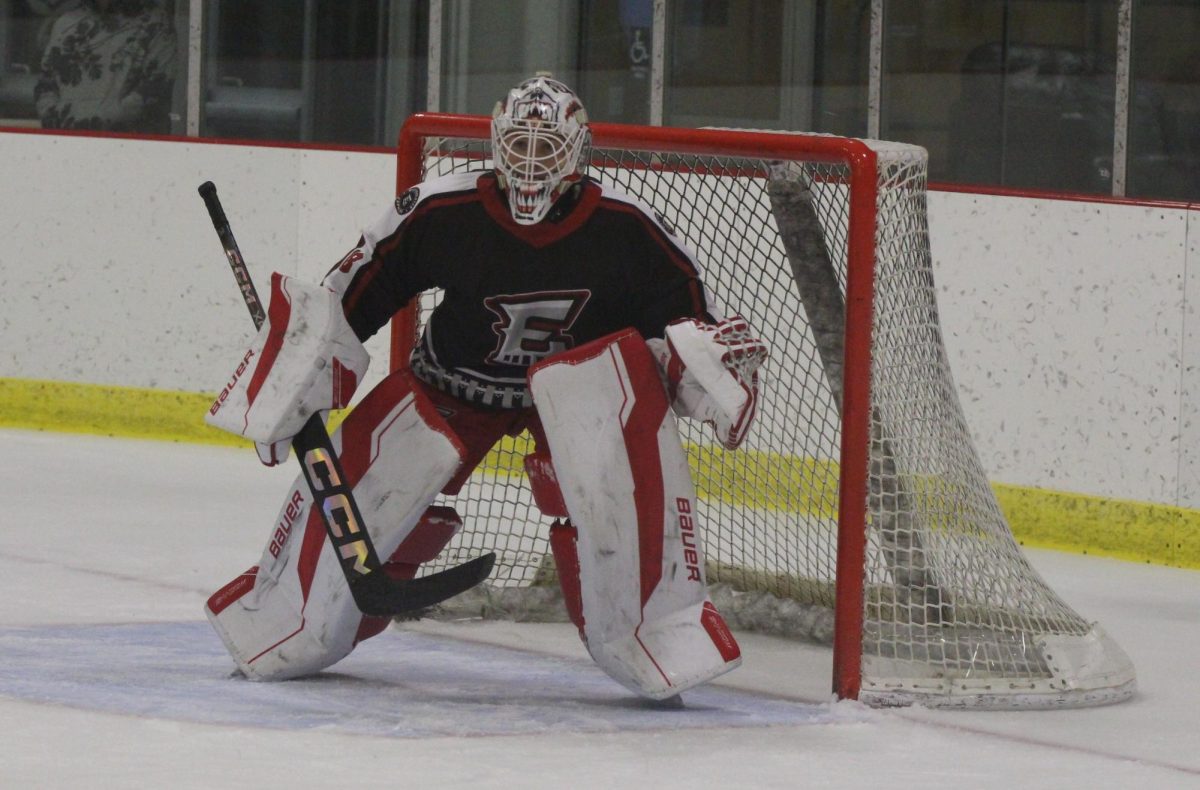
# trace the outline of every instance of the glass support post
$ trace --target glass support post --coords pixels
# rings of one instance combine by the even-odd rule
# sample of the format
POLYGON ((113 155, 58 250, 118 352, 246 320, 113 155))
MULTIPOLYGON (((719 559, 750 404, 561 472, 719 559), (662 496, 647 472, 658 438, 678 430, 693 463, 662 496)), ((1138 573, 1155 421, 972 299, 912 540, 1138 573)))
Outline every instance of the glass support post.
POLYGON ((884 0, 871 0, 870 14, 867 107, 867 138, 880 139, 881 121, 883 52, 884 20, 884 0))
POLYGON ((1114 111, 1114 140, 1113 144, 1112 181, 1111 187, 1113 196, 1122 197, 1126 192, 1128 155, 1128 136, 1129 130, 1132 33, 1132 8, 1133 0, 1119 0, 1117 23, 1117 32, 1114 111))

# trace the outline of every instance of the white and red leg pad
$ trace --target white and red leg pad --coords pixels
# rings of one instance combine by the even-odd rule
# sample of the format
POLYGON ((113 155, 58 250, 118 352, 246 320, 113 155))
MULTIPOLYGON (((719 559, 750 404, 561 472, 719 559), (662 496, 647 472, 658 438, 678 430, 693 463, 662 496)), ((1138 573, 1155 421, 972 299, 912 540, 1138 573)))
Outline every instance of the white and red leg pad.
MULTIPOLYGON (((252 680, 280 680, 314 673, 345 657, 355 645, 363 617, 353 600, 335 552, 329 544, 320 514, 310 509, 311 495, 302 478, 298 478, 289 493, 252 581, 245 574, 211 597, 205 611, 241 671, 252 680)), ((391 558, 413 531, 436 495, 459 468, 464 449, 406 371, 397 371, 380 383, 350 414, 332 438, 378 555, 391 558)), ((437 535, 413 557, 428 555, 437 535)))
POLYGON ((591 655, 611 677, 639 694, 656 699, 666 698, 733 669, 742 661, 737 644, 707 596, 692 480, 676 427, 654 360, 639 333, 628 329, 539 363, 530 372, 530 387, 547 440, 566 508, 574 525, 583 638, 591 655))

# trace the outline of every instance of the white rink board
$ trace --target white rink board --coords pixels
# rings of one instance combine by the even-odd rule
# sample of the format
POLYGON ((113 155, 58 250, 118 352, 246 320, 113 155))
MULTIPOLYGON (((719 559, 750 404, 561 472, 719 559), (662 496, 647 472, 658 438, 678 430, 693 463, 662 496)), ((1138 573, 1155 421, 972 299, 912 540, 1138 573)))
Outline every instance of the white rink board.
POLYGON ((1181 321, 1183 328, 1181 360, 1181 410, 1179 431, 1180 459, 1179 502, 1194 507, 1200 502, 1200 304, 1200 272, 1195 271, 1200 265, 1200 210, 1192 210, 1189 215, 1186 234, 1184 300, 1181 321))
POLYGON ((264 296, 272 270, 316 280, 356 243, 361 229, 390 207, 395 168, 384 155, 278 148, 0 133, 0 152, 5 178, 0 190, 0 259, 5 285, 0 300, 4 335, 0 376, 196 391, 216 391, 254 331, 197 188, 205 180, 214 181, 242 251, 264 296))
MULTIPOLYGON (((1200 379, 1181 391, 1181 364, 1198 358, 1200 335, 1184 345, 1185 278, 1189 259, 1184 246, 1190 219, 1193 233, 1200 231, 1200 212, 1136 206, 933 192, 930 197, 931 237, 947 351, 969 425, 992 479, 1017 484, 1191 506, 1200 505, 1200 486, 1179 492, 1181 402, 1196 401, 1200 379)), ((1200 264, 1195 248, 1190 262, 1200 264)))
MULTIPOLYGON (((0 133, 5 178, 0 186, 0 266, 6 287, 0 292, 0 376, 150 387, 170 390, 215 391, 251 332, 249 322, 195 187, 214 180, 252 271, 262 284, 272 269, 316 280, 356 242, 360 230, 389 208, 395 163, 389 154, 0 133)), ((1200 506, 1200 379, 1195 305, 1200 297, 1198 277, 1187 278, 1188 263, 1200 262, 1200 210, 947 193, 930 195, 931 237, 947 353, 985 467, 994 481, 1192 507, 1200 506)), ((383 333, 368 345, 376 359, 367 383, 377 380, 386 364, 383 333)))

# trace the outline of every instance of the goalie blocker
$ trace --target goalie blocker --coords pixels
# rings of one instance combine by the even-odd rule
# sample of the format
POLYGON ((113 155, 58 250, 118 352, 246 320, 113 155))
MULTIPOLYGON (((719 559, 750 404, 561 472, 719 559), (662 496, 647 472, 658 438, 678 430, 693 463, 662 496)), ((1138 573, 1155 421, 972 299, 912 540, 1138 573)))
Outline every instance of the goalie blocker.
POLYGON ((271 277, 271 295, 267 319, 204 418, 212 426, 255 441, 261 461, 272 466, 286 457, 287 445, 314 413, 347 406, 370 361, 368 354, 347 323, 338 296, 330 290, 276 273, 271 277))
POLYGON ((627 329, 534 365, 529 374, 530 388, 548 444, 561 501, 546 493, 546 464, 535 461, 526 467, 535 473, 538 504, 545 511, 561 506, 570 517, 570 525, 556 525, 551 540, 570 613, 590 654, 604 671, 627 688, 652 699, 665 699, 731 670, 741 663, 740 648, 707 595, 695 493, 686 459, 654 357, 637 331, 627 329))

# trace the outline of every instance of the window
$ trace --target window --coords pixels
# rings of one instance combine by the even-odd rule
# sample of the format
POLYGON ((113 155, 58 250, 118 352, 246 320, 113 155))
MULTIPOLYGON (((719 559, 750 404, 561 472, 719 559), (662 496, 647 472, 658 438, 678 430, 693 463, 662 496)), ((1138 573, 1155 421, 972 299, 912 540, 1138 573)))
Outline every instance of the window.
POLYGON ((649 124, 653 9, 652 0, 585 0, 581 5, 581 45, 578 90, 593 118, 610 122, 649 124))
POLYGON ((1116 0, 958 0, 930 3, 913 0, 892 0, 886 4, 881 137, 924 145, 930 152, 931 179, 1100 193, 1111 193, 1115 86, 1116 0))
POLYGON ((206 5, 206 53, 203 136, 213 136, 389 145, 394 141, 403 119, 424 107, 427 4, 410 0, 306 0, 289 3, 265 3, 254 0, 210 0, 206 5))
POLYGON ((1192 0, 1139 0, 1135 7, 1132 45, 1127 195, 1200 201, 1200 38, 1200 7, 1192 0))
POLYGON ((181 130, 181 106, 186 75, 174 0, 0 0, 0 118, 4 124, 55 128, 163 134, 181 130))
POLYGON ((870 1, 852 3, 814 0, 678 0, 669 5, 665 122, 669 125, 692 127, 705 125, 819 131, 862 136, 866 133, 866 97, 870 1))
POLYGON ((34 93, 42 56, 54 18, 45 4, 31 4, 25 0, 0 0, 0 123, 7 125, 32 126, 39 125, 35 104, 34 93))
POLYGON ((445 0, 443 15, 442 93, 438 110, 475 114, 490 114, 496 102, 514 85, 540 71, 549 72, 579 92, 592 120, 631 123, 648 123, 649 115, 652 0, 583 0, 577 4, 550 0, 509 0, 501 4, 490 0, 445 0))
POLYGON ((1200 7, 1198 0, 1132 0, 1132 36, 1117 27, 1121 0, 763 0, 665 0, 664 41, 655 42, 654 0, 417 0, 0 0, 0 125, 72 128, 390 146, 407 116, 424 109, 486 115, 509 88, 538 71, 549 71, 579 91, 593 120, 645 125, 660 117, 665 125, 786 129, 864 137, 877 118, 880 137, 926 146, 933 181, 1040 189, 1188 200, 1200 199, 1200 7), (117 13, 130 31, 127 40, 152 39, 132 92, 106 69, 103 79, 73 79, 79 57, 112 57, 118 48, 78 34, 82 20, 117 13), (1116 64, 1129 57, 1129 103, 1117 106, 1116 64), (872 41, 872 12, 883 8, 882 40, 872 41), (188 54, 199 50, 202 74, 188 74, 188 54), (872 54, 882 54, 882 77, 871 83, 872 54), (1118 126, 1127 144, 1113 163, 1118 126), (880 106, 868 107, 869 90, 880 87, 880 106))

